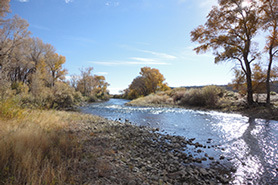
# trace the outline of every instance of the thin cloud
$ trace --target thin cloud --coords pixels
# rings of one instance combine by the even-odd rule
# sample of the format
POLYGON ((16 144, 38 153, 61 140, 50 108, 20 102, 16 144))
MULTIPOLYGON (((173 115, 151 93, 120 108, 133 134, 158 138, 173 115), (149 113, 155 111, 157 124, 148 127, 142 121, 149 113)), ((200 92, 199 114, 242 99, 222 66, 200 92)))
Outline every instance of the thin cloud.
POLYGON ((50 31, 50 29, 46 27, 38 25, 31 24, 30 27, 32 27, 36 29, 47 31, 50 31))
POLYGON ((70 3, 74 1, 75 0, 65 0, 66 3, 70 3))
POLYGON ((151 54, 156 56, 160 58, 160 59, 173 60, 177 58, 176 56, 171 55, 164 53, 157 52, 146 50, 138 50, 142 52, 151 54))
POLYGON ((130 58, 130 59, 143 62, 155 62, 155 59, 147 58, 134 57, 130 58))
POLYGON ((170 65, 170 64, 165 62, 149 61, 143 61, 135 60, 133 61, 91 61, 88 63, 98 64, 96 65, 111 66, 120 66, 137 65, 170 65))
POLYGON ((104 4, 107 6, 117 7, 121 4, 119 2, 115 1, 116 2, 109 1, 104 4))
POLYGON ((20 0, 18 1, 24 3, 29 2, 29 0, 20 0))

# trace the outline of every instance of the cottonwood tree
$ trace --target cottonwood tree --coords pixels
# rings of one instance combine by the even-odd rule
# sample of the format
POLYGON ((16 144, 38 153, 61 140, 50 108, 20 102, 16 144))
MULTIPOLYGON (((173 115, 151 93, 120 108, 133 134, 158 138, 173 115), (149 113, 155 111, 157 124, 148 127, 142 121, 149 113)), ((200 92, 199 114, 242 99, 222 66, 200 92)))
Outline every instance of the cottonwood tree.
POLYGON ((258 57, 258 53, 255 49, 253 40, 259 28, 260 24, 258 16, 258 10, 256 1, 250 1, 238 0, 219 0, 218 2, 219 6, 214 6, 209 13, 205 24, 201 25, 191 32, 191 40, 194 42, 198 42, 200 45, 194 49, 198 53, 206 52, 211 49, 214 51, 215 59, 215 63, 218 63, 222 61, 238 61, 243 72, 246 77, 247 91, 247 99, 248 105, 253 105, 253 99, 252 76, 251 63, 258 57))
POLYGON ((89 67, 84 69, 85 68, 80 69, 81 75, 80 74, 80 79, 77 86, 77 90, 81 92, 84 96, 90 96, 92 91, 95 84, 94 79, 92 74, 93 68, 94 67, 89 67))
POLYGON ((107 88, 109 85, 106 81, 105 77, 100 75, 101 76, 97 75, 94 75, 94 87, 92 92, 97 98, 104 99, 108 99, 108 97, 107 97, 109 93, 107 89, 107 88))
POLYGON ((132 82, 128 89, 128 98, 131 99, 137 98, 140 96, 145 96, 152 93, 156 93, 158 91, 164 91, 170 89, 167 84, 167 83, 164 82, 165 80, 164 76, 162 75, 158 69, 147 67, 142 67, 140 73, 141 76, 136 77, 132 82))
POLYGON ((268 37, 267 35, 265 50, 268 54, 269 59, 267 72, 266 85, 266 89, 267 95, 266 102, 268 106, 270 103, 270 83, 271 73, 273 61, 278 55, 278 1, 276 0, 260 0, 261 4, 261 5, 260 9, 262 14, 261 15, 263 26, 263 30, 268 32, 268 37))
MULTIPOLYGON (((252 70, 252 84, 253 92, 258 94, 261 93, 266 93, 265 82, 267 78, 267 70, 262 68, 262 65, 258 63, 256 64, 254 64, 252 70)), ((234 71, 235 77, 233 80, 233 85, 234 89, 238 90, 240 94, 246 94, 247 89, 246 78, 246 77, 243 71, 241 70, 235 69, 234 71)), ((277 79, 278 75, 277 71, 277 67, 274 67, 270 75, 270 80, 274 80, 277 79)))
POLYGON ((69 84, 76 90, 77 90, 77 86, 80 79, 80 76, 78 75, 70 75, 70 77, 69 84))
POLYGON ((11 19, 4 22, 0 27, 0 70, 2 70, 10 64, 11 57, 11 53, 12 55, 14 49, 24 43, 25 39, 29 37, 30 33, 28 29, 29 24, 23 19, 17 16, 15 16, 15 17, 11 19))
POLYGON ((147 89, 147 92, 148 94, 155 93, 158 91, 168 90, 169 88, 167 84, 163 82, 165 81, 165 79, 163 75, 162 75, 158 69, 147 67, 142 67, 141 70, 140 74, 143 78, 145 82, 145 85, 147 89))
POLYGON ((67 74, 67 70, 62 68, 64 67, 62 65, 66 62, 66 58, 63 56, 56 53, 47 53, 49 54, 45 56, 45 61, 48 77, 47 81, 50 87, 54 87, 55 83, 58 79, 63 80, 65 79, 65 75, 67 74))
MULTIPOLYGON (((1 0, 0 3, 0 17, 2 17, 4 17, 7 12, 9 12, 10 5, 9 4, 10 0, 1 0)), ((1 18, 0 18, 0 22, 1 22, 1 18)))

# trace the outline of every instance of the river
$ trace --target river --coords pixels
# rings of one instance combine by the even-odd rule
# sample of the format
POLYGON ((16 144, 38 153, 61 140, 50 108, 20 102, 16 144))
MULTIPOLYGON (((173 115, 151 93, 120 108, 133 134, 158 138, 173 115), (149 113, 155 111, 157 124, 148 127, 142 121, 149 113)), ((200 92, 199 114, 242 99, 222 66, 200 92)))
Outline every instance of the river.
POLYGON ((113 120, 124 122, 128 121, 135 125, 147 126, 157 128, 164 134, 183 136, 187 138, 195 138, 195 141, 207 146, 205 153, 214 156, 224 156, 226 160, 222 160, 220 165, 224 166, 233 166, 235 171, 232 175, 234 178, 232 184, 278 184, 278 121, 249 118, 238 114, 234 114, 222 113, 214 111, 201 111, 178 108, 141 107, 131 107, 123 105, 129 100, 116 99, 112 99, 106 102, 89 104, 81 108, 82 112, 101 116, 113 120))

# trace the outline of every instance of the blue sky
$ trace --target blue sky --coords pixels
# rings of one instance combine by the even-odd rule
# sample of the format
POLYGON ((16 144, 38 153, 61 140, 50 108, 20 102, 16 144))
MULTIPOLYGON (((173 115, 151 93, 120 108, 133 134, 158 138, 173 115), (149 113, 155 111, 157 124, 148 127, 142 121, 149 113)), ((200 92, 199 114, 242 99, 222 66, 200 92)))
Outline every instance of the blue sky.
POLYGON ((110 84, 109 89, 111 93, 118 93, 118 91, 127 88, 134 78, 139 75, 140 68, 146 66, 159 69, 166 79, 166 82, 172 87, 196 85, 225 84, 230 83, 233 75, 231 68, 235 65, 232 63, 224 63, 216 65, 211 54, 196 55, 192 50, 196 44, 190 41, 190 31, 206 21, 206 16, 212 5, 217 3, 217 0, 98 0, 11 0, 11 7, 12 15, 17 14, 28 21, 30 25, 28 29, 32 32, 32 36, 41 38, 44 42, 52 44, 56 49, 58 53, 66 57, 66 61, 65 68, 69 70, 69 74, 79 74, 79 69, 83 67, 94 67, 93 73, 99 75, 104 75, 108 83, 110 84))

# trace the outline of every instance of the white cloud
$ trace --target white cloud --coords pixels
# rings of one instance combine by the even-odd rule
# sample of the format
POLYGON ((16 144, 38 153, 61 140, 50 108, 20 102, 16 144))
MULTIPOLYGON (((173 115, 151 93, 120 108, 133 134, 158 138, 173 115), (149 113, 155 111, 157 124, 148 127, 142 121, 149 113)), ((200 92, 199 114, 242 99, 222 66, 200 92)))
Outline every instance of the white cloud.
POLYGON ((109 1, 105 3, 106 6, 110 6, 117 7, 121 4, 120 3, 116 1, 112 2, 113 1, 109 1))
POLYGON ((19 0, 19 2, 23 2, 24 3, 30 1, 28 0, 19 0))
POLYGON ((123 66, 130 65, 170 65, 170 64, 165 62, 151 61, 142 61, 136 60, 132 61, 132 60, 130 61, 90 61, 90 63, 97 64, 97 65, 110 66, 121 66, 125 65, 123 66))
POLYGON ((65 0, 66 3, 69 3, 75 1, 73 0, 65 0))
POLYGON ((156 56, 160 58, 160 59, 164 59, 171 60, 178 58, 175 56, 164 53, 157 52, 146 50, 138 50, 142 52, 151 54, 156 56))
POLYGON ((133 57, 131 58, 130 59, 143 62, 154 62, 155 60, 156 59, 147 58, 133 57))

